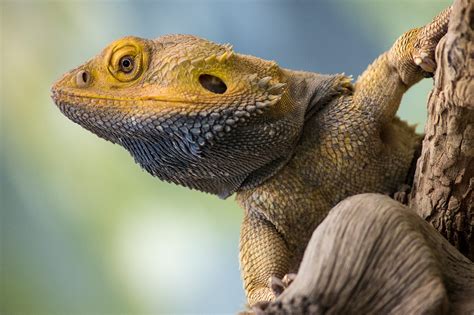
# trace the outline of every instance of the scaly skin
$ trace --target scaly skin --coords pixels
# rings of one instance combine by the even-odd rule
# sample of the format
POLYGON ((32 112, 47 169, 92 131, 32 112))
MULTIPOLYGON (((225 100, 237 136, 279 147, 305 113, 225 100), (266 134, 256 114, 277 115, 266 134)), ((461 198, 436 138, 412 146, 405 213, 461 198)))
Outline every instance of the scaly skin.
POLYGON ((249 304, 275 299, 268 282, 271 277, 281 278, 289 272, 296 272, 304 250, 312 232, 336 203, 351 195, 367 192, 393 193, 405 180, 419 139, 414 130, 395 116, 403 94, 425 74, 434 70, 433 54, 436 44, 446 31, 449 14, 449 8, 426 27, 412 30, 401 36, 390 50, 379 57, 362 75, 354 85, 343 75, 330 76, 282 69, 276 63, 234 53, 229 45, 220 45, 189 35, 164 36, 154 40, 126 37, 111 44, 99 55, 66 75, 53 86, 53 99, 66 116, 99 136, 126 148, 143 168, 160 179, 226 197, 237 191, 237 200, 246 211, 241 232, 240 257, 245 289, 249 304))

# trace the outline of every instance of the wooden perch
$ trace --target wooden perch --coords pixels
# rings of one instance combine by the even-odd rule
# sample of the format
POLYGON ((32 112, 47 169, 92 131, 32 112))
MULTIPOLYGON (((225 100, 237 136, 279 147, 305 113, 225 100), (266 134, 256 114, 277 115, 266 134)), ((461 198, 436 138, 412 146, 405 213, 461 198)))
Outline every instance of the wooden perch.
POLYGON ((454 4, 447 35, 440 41, 436 51, 436 58, 438 66, 434 79, 435 84, 429 98, 428 107, 428 115, 421 157, 418 161, 411 198, 409 204, 419 215, 430 223, 467 257, 474 260, 474 97, 474 2, 467 0, 461 0, 454 4))
POLYGON ((308 245, 296 279, 276 300, 261 310, 255 310, 259 314, 474 314, 474 263, 468 259, 474 257, 474 216, 473 212, 474 162, 474 5, 472 0, 455 0, 448 32, 437 47, 436 57, 438 68, 435 75, 435 84, 428 103, 428 118, 421 157, 418 161, 413 188, 409 200, 411 209, 386 196, 375 194, 357 195, 344 200, 331 210, 328 216, 315 231, 308 245))
POLYGON ((414 211, 386 196, 375 194, 364 194, 351 197, 338 204, 315 231, 309 243, 296 278, 277 300, 264 310, 264 314, 441 314, 448 313, 458 314, 474 314, 474 264, 460 253, 429 224, 418 216, 414 211))

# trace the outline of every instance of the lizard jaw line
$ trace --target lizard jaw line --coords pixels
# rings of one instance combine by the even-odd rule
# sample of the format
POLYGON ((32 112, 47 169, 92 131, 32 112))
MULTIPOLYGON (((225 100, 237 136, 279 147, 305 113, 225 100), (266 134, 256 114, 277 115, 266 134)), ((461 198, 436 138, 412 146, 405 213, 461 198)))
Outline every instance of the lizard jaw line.
POLYGON ((171 103, 187 105, 191 104, 196 105, 204 104, 193 100, 175 99, 169 97, 165 98, 161 96, 154 96, 132 97, 117 97, 105 95, 95 95, 79 93, 58 89, 52 89, 51 96, 55 102, 67 102, 71 98, 77 98, 82 99, 86 101, 85 103, 92 103, 89 101, 94 100, 117 101, 125 103, 128 103, 144 101, 151 101, 159 103, 171 103))

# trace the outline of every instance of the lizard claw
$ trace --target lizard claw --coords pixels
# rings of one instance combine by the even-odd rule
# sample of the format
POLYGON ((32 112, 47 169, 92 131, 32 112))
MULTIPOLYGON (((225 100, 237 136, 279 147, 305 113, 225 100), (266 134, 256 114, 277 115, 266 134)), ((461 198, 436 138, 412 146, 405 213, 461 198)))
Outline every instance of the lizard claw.
POLYGON ((433 73, 436 69, 436 63, 432 55, 431 57, 428 53, 424 52, 419 52, 421 53, 415 53, 413 57, 414 63, 420 67, 423 71, 429 73, 433 73))
POLYGON ((285 275, 282 279, 283 283, 284 283, 286 288, 294 281, 296 277, 296 273, 289 273, 285 275))
POLYGON ((286 287, 283 281, 280 279, 274 276, 271 276, 269 280, 269 284, 270 288, 275 296, 276 297, 277 297, 284 291, 286 287))
POLYGON ((274 276, 270 277, 269 281, 269 285, 271 290, 275 296, 276 297, 277 297, 293 282, 296 277, 296 273, 290 273, 285 275, 282 279, 280 279, 274 276))

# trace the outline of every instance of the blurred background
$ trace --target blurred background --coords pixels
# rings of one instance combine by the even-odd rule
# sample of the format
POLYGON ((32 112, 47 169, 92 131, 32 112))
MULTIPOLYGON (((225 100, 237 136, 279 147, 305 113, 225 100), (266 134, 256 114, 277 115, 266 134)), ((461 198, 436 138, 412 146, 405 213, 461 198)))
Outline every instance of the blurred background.
MULTIPOLYGON (((388 48, 397 37, 410 28, 423 25, 448 5, 449 1, 412 0, 318 1, 102 1, 4 1, 0 3, 1 16, 0 103, 0 210, 1 245, 0 258, 0 314, 233 314, 245 305, 238 264, 238 238, 242 212, 231 197, 226 200, 161 182, 141 170, 125 150, 100 139, 65 118, 53 104, 49 96, 51 84, 65 72, 95 55, 110 42, 127 34, 151 38, 170 33, 190 33, 221 43, 233 43, 235 51, 277 61, 282 67, 326 73, 346 72, 356 78, 375 57, 388 48)), ((399 113, 402 118, 417 124, 422 132, 427 96, 433 81, 425 80, 406 95, 399 113)))

